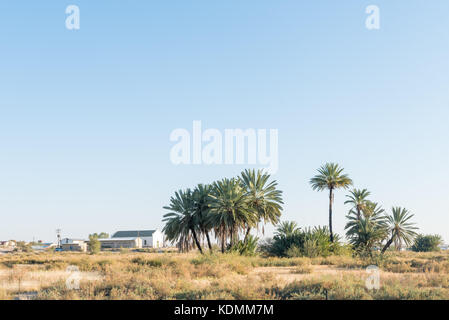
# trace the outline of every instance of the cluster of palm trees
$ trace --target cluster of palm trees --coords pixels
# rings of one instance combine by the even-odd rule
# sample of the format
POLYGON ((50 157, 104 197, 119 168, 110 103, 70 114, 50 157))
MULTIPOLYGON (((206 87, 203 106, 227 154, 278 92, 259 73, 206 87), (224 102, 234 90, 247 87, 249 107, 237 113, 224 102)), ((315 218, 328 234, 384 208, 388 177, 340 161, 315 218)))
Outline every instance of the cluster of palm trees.
POLYGON ((211 236, 215 237, 220 246, 223 253, 234 246, 240 241, 240 237, 244 238, 242 243, 247 243, 252 229, 259 229, 260 225, 267 223, 278 224, 282 210, 282 191, 278 190, 276 181, 270 181, 270 175, 260 170, 244 170, 239 177, 217 181, 210 184, 199 184, 194 189, 178 190, 170 200, 170 205, 163 207, 170 212, 165 214, 163 220, 166 224, 163 230, 168 240, 177 243, 178 249, 182 252, 188 251, 196 246, 202 255, 204 252, 201 240, 206 239, 209 251, 213 251, 211 236))
MULTIPOLYGON (((278 224, 282 210, 282 191, 278 190, 276 180, 270 181, 270 175, 260 170, 244 170, 239 177, 217 181, 210 184, 199 184, 194 189, 178 190, 170 200, 170 204, 163 209, 170 210, 164 217, 165 226, 163 230, 168 240, 176 243, 182 253, 196 247, 203 255, 204 251, 202 243, 206 240, 209 251, 213 251, 211 236, 215 237, 223 253, 237 244, 242 245, 247 243, 252 229, 257 229, 267 223, 278 224)), ((415 226, 410 220, 414 217, 403 207, 393 207, 389 215, 379 204, 368 199, 370 192, 366 189, 352 189, 344 203, 352 206, 346 217, 348 221, 345 227, 347 238, 356 250, 371 254, 374 248, 379 248, 383 254, 392 244, 399 250, 403 244, 410 246, 417 235, 415 226)), ((327 163, 318 169, 318 174, 309 180, 313 189, 318 191, 329 190, 329 236, 331 244, 335 239, 332 226, 334 193, 337 189, 349 189, 354 183, 340 166, 334 163, 327 163)))
MULTIPOLYGON (((353 189, 346 197, 349 199, 344 203, 352 206, 347 216, 348 221, 345 227, 347 237, 356 250, 366 253, 371 254, 373 248, 382 247, 381 253, 384 253, 393 243, 397 249, 401 248, 403 244, 410 246, 417 235, 415 225, 410 221, 413 216, 407 209, 399 207, 393 207, 390 214, 386 214, 384 209, 375 202, 369 201, 370 192, 366 189, 353 189)), ((334 236, 332 230, 332 213, 334 198, 334 191, 339 188, 348 189, 353 185, 353 181, 345 174, 343 174, 344 169, 337 164, 333 163, 327 163, 318 169, 319 174, 313 177, 310 181, 312 188, 319 191, 325 190, 329 190, 329 219, 330 241, 334 242, 334 236)))

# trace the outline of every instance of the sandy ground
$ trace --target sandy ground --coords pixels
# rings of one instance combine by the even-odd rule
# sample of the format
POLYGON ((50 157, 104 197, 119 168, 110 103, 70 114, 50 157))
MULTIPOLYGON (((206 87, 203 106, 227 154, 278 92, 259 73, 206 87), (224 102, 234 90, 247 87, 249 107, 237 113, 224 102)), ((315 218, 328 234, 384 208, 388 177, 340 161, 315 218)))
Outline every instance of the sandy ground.
MULTIPOLYGON (((239 275, 233 274, 225 277, 226 281, 235 282, 249 280, 252 278, 256 281, 265 277, 278 280, 279 285, 284 285, 296 281, 301 281, 306 279, 319 278, 329 276, 333 278, 339 278, 348 275, 362 279, 366 279, 368 275, 365 269, 351 269, 339 268, 328 265, 313 265, 310 273, 297 273, 297 267, 260 267, 254 268, 248 275, 239 275)), ((40 288, 54 284, 59 281, 66 281, 72 274, 66 271, 29 271, 19 272, 8 269, 0 269, 0 289, 10 291, 23 292, 15 297, 18 299, 31 299, 40 288)), ((422 273, 410 273, 402 274, 380 271, 380 275, 382 279, 395 278, 407 279, 407 277, 427 277, 422 273)), ((102 281, 102 275, 95 272, 78 272, 79 281, 102 281)), ((193 279, 192 281, 198 288, 210 286, 214 279, 193 279)))
MULTIPOLYGON (((75 274, 65 271, 37 271, 23 272, 21 275, 10 270, 0 270, 0 288, 9 291, 18 291, 20 287, 20 291, 37 291, 43 286, 47 286, 55 283, 59 281, 66 281, 75 274)), ((102 279, 102 277, 99 273, 91 272, 79 272, 74 276, 81 281, 98 281, 102 279)))
MULTIPOLYGON (((22 273, 8 269, 0 269, 0 288, 9 291, 19 291, 19 286, 21 292, 31 292, 37 291, 44 286, 48 286, 56 283, 59 281, 66 281, 72 274, 64 270, 58 271, 25 271, 22 273)), ((247 275, 229 275, 229 281, 238 281, 248 277, 255 277, 259 278, 266 275, 278 279, 280 283, 286 284, 295 281, 299 281, 307 278, 318 277, 325 275, 331 275, 335 276, 347 274, 353 274, 357 276, 366 277, 366 272, 363 270, 341 269, 330 266, 318 265, 313 267, 312 273, 303 274, 295 273, 296 267, 261 267, 255 268, 247 275)), ((102 281, 101 274, 93 272, 79 272, 78 274, 80 281, 102 281)), ((192 281, 198 287, 208 287, 211 283, 212 279, 193 279, 192 281)), ((28 295, 25 293, 24 296, 28 295)))

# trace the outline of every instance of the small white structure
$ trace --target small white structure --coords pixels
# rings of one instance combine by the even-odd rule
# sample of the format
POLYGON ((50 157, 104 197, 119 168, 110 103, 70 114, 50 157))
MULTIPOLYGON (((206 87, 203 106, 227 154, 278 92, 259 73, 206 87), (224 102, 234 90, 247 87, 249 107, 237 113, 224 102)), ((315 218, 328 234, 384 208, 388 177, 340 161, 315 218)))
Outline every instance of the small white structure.
POLYGON ((77 251, 86 252, 88 247, 87 241, 80 239, 75 239, 65 238, 61 240, 61 247, 63 251, 77 251))
POLYGON ((121 239, 140 238, 142 242, 141 246, 144 248, 159 248, 163 247, 163 235, 161 231, 157 229, 153 230, 140 230, 122 231, 118 231, 114 233, 110 240, 114 240, 118 241, 121 239))

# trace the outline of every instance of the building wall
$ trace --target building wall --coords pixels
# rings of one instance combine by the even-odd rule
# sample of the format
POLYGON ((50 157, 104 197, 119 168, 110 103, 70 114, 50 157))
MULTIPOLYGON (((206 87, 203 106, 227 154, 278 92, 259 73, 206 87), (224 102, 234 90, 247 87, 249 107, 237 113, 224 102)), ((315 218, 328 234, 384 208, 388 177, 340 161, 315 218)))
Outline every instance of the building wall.
POLYGON ((163 247, 163 235, 161 231, 157 230, 153 233, 152 240, 152 247, 155 248, 159 248, 163 247))
POLYGON ((101 241, 101 248, 104 249, 110 249, 131 248, 142 248, 142 240, 143 239, 137 238, 133 240, 121 240, 117 239, 111 240, 101 241))
POLYGON ((151 237, 142 237, 142 246, 145 248, 159 248, 163 247, 163 237, 162 233, 158 230, 156 231, 155 231, 151 237))
POLYGON ((140 238, 142 239, 142 247, 152 247, 153 240, 152 239, 154 238, 150 237, 144 237, 140 238))
POLYGON ((142 241, 142 247, 145 248, 159 248, 163 247, 163 233, 158 230, 156 230, 151 237, 141 237, 142 241))

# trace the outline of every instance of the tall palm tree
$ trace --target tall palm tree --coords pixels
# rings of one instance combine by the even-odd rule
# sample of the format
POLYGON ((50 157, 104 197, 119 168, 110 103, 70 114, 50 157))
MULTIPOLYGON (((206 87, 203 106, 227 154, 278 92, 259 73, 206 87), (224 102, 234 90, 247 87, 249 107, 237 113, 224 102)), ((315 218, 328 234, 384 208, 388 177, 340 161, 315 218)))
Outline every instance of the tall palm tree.
MULTIPOLYGON (((246 191, 249 207, 256 211, 258 218, 258 222, 263 220, 263 223, 267 223, 278 224, 281 214, 283 201, 282 200, 282 191, 276 189, 277 185, 276 181, 268 182, 270 175, 260 170, 256 171, 247 169, 241 173, 241 182, 246 191)), ((244 242, 246 242, 252 226, 248 224, 244 242)))
MULTIPOLYGON (((163 230, 166 234, 169 241, 181 241, 185 243, 181 244, 178 243, 178 247, 186 247, 185 242, 189 239, 191 234, 200 253, 203 254, 203 252, 197 236, 198 227, 197 218, 195 215, 195 206, 192 192, 189 188, 185 191, 180 190, 175 192, 175 196, 170 198, 170 205, 163 208, 171 211, 164 215, 164 219, 167 223, 163 230)), ((187 249, 188 251, 188 244, 187 249)))
POLYGON ((347 189, 353 183, 351 179, 347 175, 342 173, 344 169, 337 164, 333 163, 327 163, 318 169, 319 174, 310 179, 310 183, 313 190, 322 191, 328 188, 329 192, 329 221, 330 241, 333 243, 334 239, 332 227, 332 210, 334 198, 334 190, 340 188, 347 189))
POLYGON ((197 219, 199 229, 200 229, 202 234, 206 236, 206 238, 210 252, 212 253, 212 247, 210 238, 209 233, 210 229, 207 223, 207 216, 209 212, 210 199, 211 185, 198 184, 195 188, 192 195, 194 200, 195 211, 194 213, 197 219))
POLYGON ((360 190, 362 189, 354 189, 350 191, 350 195, 345 196, 349 199, 343 203, 346 204, 352 204, 358 218, 360 218, 361 214, 361 211, 365 208, 367 203, 367 199, 370 194, 370 192, 366 189, 360 190))
POLYGON ((224 253, 227 238, 229 235, 231 247, 238 241, 238 236, 239 232, 249 225, 254 225, 257 221, 257 214, 248 206, 248 199, 239 179, 231 178, 233 179, 225 179, 213 183, 213 188, 210 196, 212 200, 210 206, 209 224, 214 227, 216 236, 220 239, 222 252, 224 253))
POLYGON ((391 236, 383 248, 381 252, 382 254, 390 247, 393 242, 395 242, 396 248, 400 248, 403 241, 407 246, 411 245, 414 239, 418 234, 414 231, 418 229, 418 228, 414 226, 415 224, 408 221, 415 215, 409 213, 407 209, 399 207, 392 207, 392 214, 386 217, 388 224, 388 229, 391 236))

